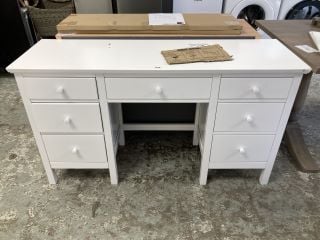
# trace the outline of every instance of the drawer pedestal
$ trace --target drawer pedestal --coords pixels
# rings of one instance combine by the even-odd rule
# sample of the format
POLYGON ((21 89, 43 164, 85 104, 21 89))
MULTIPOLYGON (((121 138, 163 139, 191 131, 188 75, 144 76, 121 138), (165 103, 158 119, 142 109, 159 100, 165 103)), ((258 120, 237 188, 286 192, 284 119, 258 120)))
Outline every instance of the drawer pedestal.
MULTIPOLYGON (((261 185, 268 183, 271 172, 284 132, 294 100, 296 94, 300 83, 301 76, 291 77, 268 77, 252 76, 248 75, 248 77, 221 77, 219 96, 217 100, 217 109, 213 131, 210 159, 208 163, 203 160, 202 165, 208 164, 210 169, 262 169, 260 180, 261 185)), ((207 176, 206 167, 202 167, 200 175, 200 183, 205 185, 207 176)), ((200 129, 205 127, 201 127, 201 123, 205 121, 206 115, 202 113, 200 116, 200 129)), ((202 112, 206 112, 206 108, 202 108, 202 112)))

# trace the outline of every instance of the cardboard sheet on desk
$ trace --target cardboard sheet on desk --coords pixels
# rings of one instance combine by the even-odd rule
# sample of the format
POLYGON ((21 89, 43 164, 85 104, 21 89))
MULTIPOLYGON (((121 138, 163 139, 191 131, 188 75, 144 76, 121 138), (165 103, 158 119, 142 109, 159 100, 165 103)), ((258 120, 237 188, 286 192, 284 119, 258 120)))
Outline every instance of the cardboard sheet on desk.
POLYGON ((181 33, 188 33, 200 31, 202 32, 209 31, 213 32, 218 31, 220 35, 227 34, 240 34, 242 29, 241 25, 232 15, 218 14, 183 14, 186 24, 150 26, 148 22, 148 14, 71 14, 57 25, 58 32, 73 32, 82 33, 87 32, 104 33, 117 33, 129 31, 141 31, 141 33, 157 33, 158 31, 162 33, 170 33, 174 31, 181 33))
POLYGON ((173 50, 161 51, 161 53, 164 57, 167 63, 170 64, 181 64, 185 63, 204 62, 227 61, 228 61, 232 60, 232 56, 227 53, 223 48, 223 47, 218 44, 214 44, 216 45, 211 45, 189 48, 177 49, 173 50))

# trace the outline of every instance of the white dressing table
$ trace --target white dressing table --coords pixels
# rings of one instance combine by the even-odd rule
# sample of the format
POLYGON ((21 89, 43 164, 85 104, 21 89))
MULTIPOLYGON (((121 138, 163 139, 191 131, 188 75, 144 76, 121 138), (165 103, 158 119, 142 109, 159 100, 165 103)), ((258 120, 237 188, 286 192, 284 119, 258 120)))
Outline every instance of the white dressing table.
POLYGON ((310 71, 309 67, 292 53, 277 40, 42 40, 7 68, 9 72, 14 73, 49 181, 54 185, 57 180, 53 169, 84 168, 109 168, 111 184, 118 184, 116 157, 118 145, 124 145, 124 130, 122 119, 121 103, 197 103, 193 144, 201 146, 201 160, 200 184, 206 184, 208 169, 262 169, 260 183, 267 185, 302 75, 310 71), (193 46, 197 44, 213 44, 218 42, 229 54, 233 55, 234 60, 229 62, 199 63, 175 65, 167 65, 161 54, 161 50, 173 49, 193 46))

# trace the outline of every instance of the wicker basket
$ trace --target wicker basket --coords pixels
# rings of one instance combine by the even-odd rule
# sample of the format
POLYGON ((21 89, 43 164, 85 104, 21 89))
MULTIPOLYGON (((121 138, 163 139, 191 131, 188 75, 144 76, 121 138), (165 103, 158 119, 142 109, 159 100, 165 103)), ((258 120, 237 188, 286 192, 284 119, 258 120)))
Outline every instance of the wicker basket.
POLYGON ((43 1, 43 6, 46 8, 40 8, 28 6, 29 14, 39 37, 44 38, 51 38, 55 36, 57 32, 56 25, 69 15, 74 12, 74 7, 72 2, 65 2, 59 3, 57 2, 43 1))

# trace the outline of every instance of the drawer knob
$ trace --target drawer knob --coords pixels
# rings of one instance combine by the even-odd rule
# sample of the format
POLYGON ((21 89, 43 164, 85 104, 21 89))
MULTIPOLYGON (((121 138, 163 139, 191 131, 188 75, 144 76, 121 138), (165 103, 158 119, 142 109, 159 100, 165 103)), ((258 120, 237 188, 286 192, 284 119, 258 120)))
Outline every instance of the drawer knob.
POLYGON ((252 86, 251 88, 252 92, 256 94, 260 93, 260 88, 257 86, 252 86))
POLYGON ((245 116, 245 120, 249 123, 252 123, 253 121, 253 116, 248 114, 248 115, 245 116))
POLYGON ((64 87, 62 86, 58 86, 60 87, 57 87, 56 92, 58 93, 62 93, 60 94, 64 93, 64 87))
POLYGON ((244 154, 246 153, 246 151, 244 147, 239 147, 238 151, 239 149, 239 153, 244 154))
POLYGON ((156 93, 161 94, 163 91, 162 87, 158 85, 158 86, 155 87, 155 89, 156 93))
POLYGON ((72 152, 73 154, 77 154, 79 152, 79 148, 75 146, 75 147, 72 148, 72 152))
POLYGON ((70 116, 66 116, 64 119, 64 123, 69 124, 70 124, 72 119, 71 118, 70 116))

